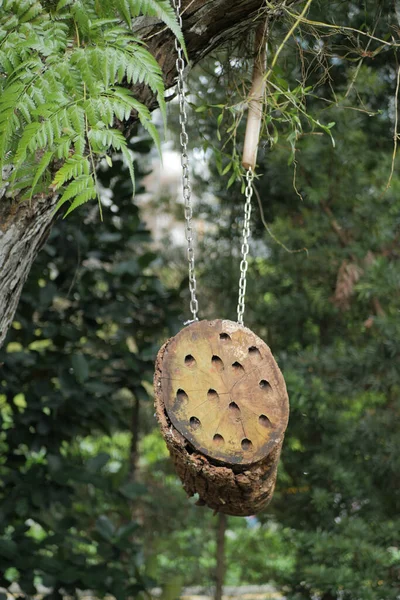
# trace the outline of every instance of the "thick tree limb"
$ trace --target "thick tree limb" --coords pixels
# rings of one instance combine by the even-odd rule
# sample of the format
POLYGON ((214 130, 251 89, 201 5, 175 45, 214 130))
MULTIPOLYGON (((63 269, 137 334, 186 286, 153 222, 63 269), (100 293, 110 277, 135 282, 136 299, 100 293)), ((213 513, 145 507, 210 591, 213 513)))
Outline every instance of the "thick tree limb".
MULTIPOLYGON (((47 198, 34 198, 31 205, 7 198, 5 187, 0 192, 0 347, 3 342, 14 315, 22 289, 37 253, 45 242, 55 217, 54 210, 56 199, 51 193, 47 198)), ((252 24, 261 16, 272 15, 271 10, 265 8, 264 0, 183 0, 183 30, 191 64, 195 64, 210 52, 230 39, 236 39, 240 35, 246 35, 252 24)), ((162 68, 166 87, 172 87, 175 79, 175 62, 176 56, 172 34, 165 28, 154 20, 138 19, 138 32, 145 38, 149 49, 157 59, 162 68)), ((155 97, 146 85, 134 90, 136 96, 151 109, 156 107, 155 97)), ((277 10, 284 0, 276 0, 277 10)), ((126 134, 130 133, 127 127, 126 134)))
POLYGON ((27 204, 19 204, 6 199, 0 199, 0 346, 2 345, 9 327, 12 322, 19 300, 23 286, 27 278, 34 260, 47 238, 54 218, 54 207, 57 199, 52 195, 47 198, 35 201, 31 206, 27 204))

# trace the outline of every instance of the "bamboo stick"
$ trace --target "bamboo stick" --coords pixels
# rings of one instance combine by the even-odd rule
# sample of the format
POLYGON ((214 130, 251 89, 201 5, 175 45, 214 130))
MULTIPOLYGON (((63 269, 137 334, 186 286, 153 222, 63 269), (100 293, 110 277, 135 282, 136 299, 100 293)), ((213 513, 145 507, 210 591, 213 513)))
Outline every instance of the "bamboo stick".
POLYGON ((242 164, 246 170, 250 168, 254 171, 256 163, 262 118, 264 93, 265 93, 265 84, 266 60, 267 56, 266 49, 266 31, 267 23, 263 22, 257 27, 255 38, 255 56, 252 79, 252 85, 249 96, 249 108, 245 136, 242 161, 242 164))

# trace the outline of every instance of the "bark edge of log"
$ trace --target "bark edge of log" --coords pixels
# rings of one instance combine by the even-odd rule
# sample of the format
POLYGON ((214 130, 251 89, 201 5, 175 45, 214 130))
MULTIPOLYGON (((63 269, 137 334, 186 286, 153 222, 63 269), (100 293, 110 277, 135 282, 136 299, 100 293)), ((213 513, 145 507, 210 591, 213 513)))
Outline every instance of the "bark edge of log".
POLYGON ((168 416, 163 396, 162 381, 162 367, 164 355, 173 337, 165 342, 159 351, 156 361, 154 378, 155 408, 156 417, 173 462, 177 474, 181 480, 185 491, 190 498, 198 493, 199 499, 197 504, 201 506, 207 506, 215 511, 235 516, 248 516, 256 514, 268 505, 272 498, 275 487, 278 467, 285 431, 271 451, 264 459, 249 465, 225 465, 207 457, 195 449, 190 443, 174 426, 168 416))

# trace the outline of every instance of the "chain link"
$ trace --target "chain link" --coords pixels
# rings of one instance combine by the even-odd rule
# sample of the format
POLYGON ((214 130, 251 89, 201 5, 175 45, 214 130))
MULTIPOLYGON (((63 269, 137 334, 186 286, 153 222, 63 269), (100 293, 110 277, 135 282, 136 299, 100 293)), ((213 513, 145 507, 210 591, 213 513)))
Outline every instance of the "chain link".
POLYGON ((248 265, 247 258, 249 251, 248 239, 250 235, 251 200, 253 192, 253 184, 254 174, 250 166, 246 173, 246 180, 244 214, 244 221, 242 237, 241 255, 242 259, 240 263, 240 268, 239 291, 237 311, 238 321, 239 325, 243 325, 243 319, 245 308, 246 280, 248 265))
MULTIPOLYGON (((184 203, 185 229, 185 234, 187 242, 187 255, 189 279, 190 303, 190 309, 194 321, 198 320, 197 315, 198 311, 197 286, 195 270, 194 243, 192 221, 192 208, 188 150, 188 135, 186 129, 187 122, 186 103, 186 95, 184 85, 184 70, 185 66, 183 50, 176 38, 175 45, 177 56, 176 64, 177 76, 177 84, 179 103, 179 120, 181 128, 180 138, 181 150, 182 182, 182 191, 184 203)), ((253 187, 254 173, 250 167, 246 173, 245 203, 244 210, 244 223, 242 237, 239 288, 238 304, 237 309, 238 323, 242 326, 245 307, 246 280, 248 265, 247 258, 249 251, 248 239, 250 234, 251 200, 253 193, 253 187)), ((179 25, 182 29, 181 0, 172 0, 179 25)))
MULTIPOLYGON (((179 103, 179 120, 181 128, 180 138, 181 150, 182 182, 182 192, 184 203, 185 231, 185 235, 187 243, 187 253, 190 299, 190 309, 194 321, 198 320, 197 281, 196 283, 195 268, 194 243, 192 221, 192 217, 193 213, 192 208, 188 150, 188 135, 186 129, 187 122, 186 105, 186 97, 184 85, 184 70, 185 66, 183 50, 177 39, 175 39, 175 46, 177 54, 176 66, 177 74, 177 84, 179 103)), ((181 0, 172 0, 180 28, 182 28, 181 5, 181 0)))

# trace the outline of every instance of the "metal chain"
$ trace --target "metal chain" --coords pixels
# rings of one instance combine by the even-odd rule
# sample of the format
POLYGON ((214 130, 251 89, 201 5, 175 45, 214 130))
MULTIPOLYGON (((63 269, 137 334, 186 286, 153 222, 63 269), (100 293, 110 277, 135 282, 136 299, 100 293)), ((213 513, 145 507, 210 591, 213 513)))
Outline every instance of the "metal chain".
POLYGON ((247 258, 249 251, 248 239, 250 235, 251 200, 253 192, 253 187, 252 185, 254 177, 253 171, 250 166, 246 173, 246 181, 245 196, 246 198, 244 208, 244 221, 242 237, 241 255, 242 259, 240 263, 240 268, 239 291, 237 311, 238 321, 239 325, 243 325, 243 319, 245 308, 246 278, 248 266, 247 258))
MULTIPOLYGON (((175 39, 175 46, 177 54, 176 66, 177 74, 177 85, 179 101, 179 120, 181 127, 180 139, 181 149, 182 183, 182 191, 184 203, 185 229, 185 234, 187 242, 187 253, 189 280, 190 302, 190 309, 194 321, 198 321, 197 283, 195 273, 195 263, 193 238, 192 217, 193 213, 192 208, 188 150, 188 135, 186 129, 187 122, 186 105, 186 97, 184 85, 184 70, 185 66, 183 50, 177 39, 175 39)), ((244 222, 242 238, 239 287, 239 293, 237 310, 238 322, 242 326, 245 307, 246 277, 248 266, 247 258, 249 251, 248 239, 250 235, 251 197, 252 199, 254 173, 250 167, 246 173, 246 181, 244 215, 244 222)), ((172 0, 179 25, 182 29, 181 0, 172 0)))
MULTIPOLYGON (((192 221, 192 211, 191 190, 189 170, 188 145, 188 135, 186 129, 187 122, 186 105, 186 97, 184 85, 184 70, 185 66, 183 50, 177 39, 175 37, 175 46, 178 56, 176 61, 177 79, 177 85, 179 101, 179 120, 181 127, 180 140, 181 148, 182 184, 182 192, 184 203, 185 229, 185 235, 187 242, 187 254, 189 281, 190 301, 190 309, 194 321, 197 321, 198 303, 196 295, 197 291, 197 285, 195 273, 195 264, 192 221)), ((182 28, 181 5, 181 0, 172 0, 180 28, 182 28)))

